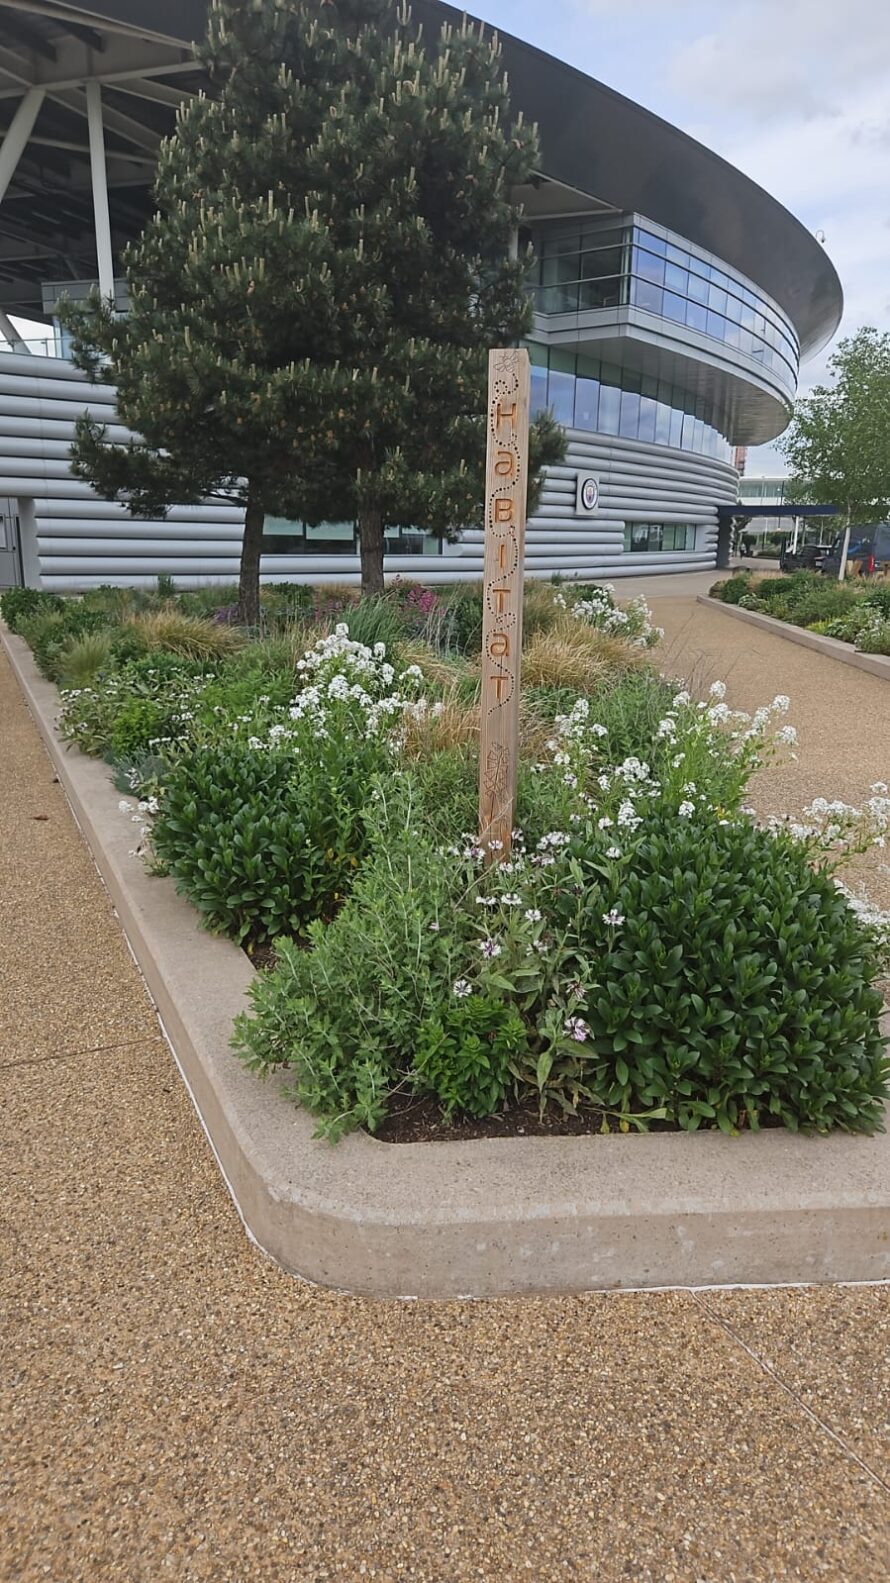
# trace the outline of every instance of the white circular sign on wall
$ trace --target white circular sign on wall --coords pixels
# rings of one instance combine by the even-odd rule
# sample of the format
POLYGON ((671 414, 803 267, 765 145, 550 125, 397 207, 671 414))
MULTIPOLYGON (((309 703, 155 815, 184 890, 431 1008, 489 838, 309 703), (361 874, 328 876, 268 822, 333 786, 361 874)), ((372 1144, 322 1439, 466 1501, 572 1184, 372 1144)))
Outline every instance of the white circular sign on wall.
POLYGON ((596 511, 599 499, 599 479, 594 475, 578 475, 576 487, 576 514, 591 514, 596 511))

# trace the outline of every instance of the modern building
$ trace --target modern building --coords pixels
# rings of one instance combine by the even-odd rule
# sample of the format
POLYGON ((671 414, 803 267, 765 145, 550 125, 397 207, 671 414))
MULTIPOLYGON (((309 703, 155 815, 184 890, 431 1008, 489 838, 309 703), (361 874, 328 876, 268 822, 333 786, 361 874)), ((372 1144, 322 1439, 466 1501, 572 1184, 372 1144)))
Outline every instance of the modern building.
MULTIPOLYGON (((514 38, 503 39, 514 105, 541 128, 541 169, 521 197, 525 235, 534 245, 533 397, 536 407, 550 406, 569 432, 566 462, 550 471, 526 540, 528 572, 586 577, 706 569, 715 565, 719 508, 738 499, 734 449, 772 440, 787 423, 801 359, 826 344, 839 322, 843 300, 837 275, 817 240, 766 192, 701 145, 608 87, 514 38)), ((0 358, 1 577, 57 588, 152 580, 171 573, 181 586, 236 577, 239 554, 239 513, 216 505, 171 510, 164 521, 136 521, 71 477, 67 456, 75 418, 85 406, 115 429, 114 388, 88 385, 67 359, 53 316, 61 294, 78 295, 96 281, 126 309, 115 263, 150 211, 150 185, 160 138, 171 129, 178 102, 204 86, 190 42, 204 32, 205 0, 0 0, 0 315, 10 350, 0 358), (9 314, 43 321, 52 344, 30 349, 17 342, 9 314)), ((352 523, 311 526, 269 520, 263 566, 266 579, 347 580, 359 574, 352 523)), ((457 545, 440 546, 420 533, 398 528, 389 534, 388 570, 434 582, 479 576, 482 568, 481 533, 468 531, 457 545)), ((428 39, 458 13, 434 0, 413 0, 428 39)))

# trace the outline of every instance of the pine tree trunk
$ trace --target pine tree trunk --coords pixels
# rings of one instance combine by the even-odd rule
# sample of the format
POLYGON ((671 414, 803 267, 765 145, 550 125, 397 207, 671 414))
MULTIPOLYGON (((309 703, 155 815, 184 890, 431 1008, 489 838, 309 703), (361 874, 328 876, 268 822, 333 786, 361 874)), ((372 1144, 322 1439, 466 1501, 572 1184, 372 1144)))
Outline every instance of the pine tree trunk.
POLYGON ((244 530, 240 568, 238 610, 240 623, 254 628, 259 625, 260 613, 260 561, 265 513, 261 502, 249 495, 245 511, 244 530))
POLYGON ((384 541, 383 521, 380 512, 368 510, 359 514, 358 523, 361 569, 361 590, 363 596, 378 595, 384 593, 384 575, 383 571, 384 541))

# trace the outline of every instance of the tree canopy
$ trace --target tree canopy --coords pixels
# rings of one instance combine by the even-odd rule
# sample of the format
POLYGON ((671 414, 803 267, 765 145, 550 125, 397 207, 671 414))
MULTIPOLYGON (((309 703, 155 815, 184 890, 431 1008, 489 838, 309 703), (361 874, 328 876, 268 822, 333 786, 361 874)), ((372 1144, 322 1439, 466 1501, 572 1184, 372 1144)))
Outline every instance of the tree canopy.
POLYGON ((794 474, 788 490, 793 499, 836 506, 850 524, 880 521, 890 516, 890 334, 868 326, 840 343, 827 364, 834 380, 830 386, 819 385, 797 402, 790 427, 778 443, 794 474))
MULTIPOLYGON (((131 309, 120 319, 106 302, 68 312, 79 365, 117 385, 119 418, 138 438, 120 445, 87 415, 80 421, 73 451, 73 470, 109 498, 124 499, 133 515, 155 515, 172 505, 220 495, 245 507, 240 606, 246 620, 257 618, 262 523, 266 513, 305 521, 356 520, 365 590, 382 588, 385 526, 410 523, 446 539, 481 521, 487 349, 518 341, 530 327, 526 258, 514 256, 519 217, 511 193, 531 177, 538 154, 536 132, 512 112, 497 39, 466 20, 427 49, 407 12, 387 0, 212 0, 202 57, 213 91, 185 103, 159 157, 155 190, 157 213, 124 258, 131 309)), ((562 432, 545 416, 532 428, 531 469, 562 456, 562 432)))

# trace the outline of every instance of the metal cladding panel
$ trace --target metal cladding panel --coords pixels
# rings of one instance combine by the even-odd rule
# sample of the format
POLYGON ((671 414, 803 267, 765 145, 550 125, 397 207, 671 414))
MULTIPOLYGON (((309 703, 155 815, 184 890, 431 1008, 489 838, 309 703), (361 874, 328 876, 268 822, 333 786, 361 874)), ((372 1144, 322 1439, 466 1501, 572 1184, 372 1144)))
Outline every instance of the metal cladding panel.
MULTIPOLYGON (((0 377, 0 491, 33 503, 33 512, 22 512, 24 533, 32 533, 43 586, 64 590, 107 584, 147 583, 168 572, 184 587, 215 581, 229 583, 237 578, 242 525, 238 508, 212 503, 174 507, 163 520, 135 520, 122 506, 102 500, 72 476, 65 455, 77 417, 87 405, 109 422, 115 418, 111 387, 102 387, 100 402, 85 377, 63 360, 4 357, 0 377), (51 434, 44 431, 46 407, 52 408, 51 434)), ((714 459, 661 446, 569 430, 566 459, 545 478, 536 512, 528 522, 526 564, 529 576, 593 577, 707 569, 716 564, 717 506, 736 502, 738 477, 734 469, 714 459), (690 524, 696 528, 695 550, 626 554, 623 547, 626 523, 690 524), (600 509, 592 516, 575 515, 576 475, 589 472, 600 478, 600 509)), ((472 529, 439 556, 388 556, 386 573, 440 583, 481 577, 484 536, 472 529)), ((358 581, 359 567, 356 555, 300 556, 268 555, 262 559, 265 580, 358 581)))

